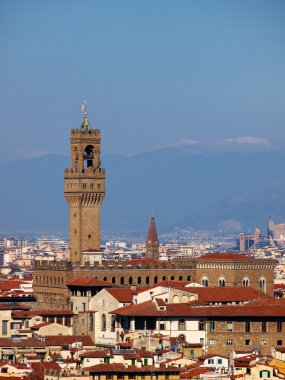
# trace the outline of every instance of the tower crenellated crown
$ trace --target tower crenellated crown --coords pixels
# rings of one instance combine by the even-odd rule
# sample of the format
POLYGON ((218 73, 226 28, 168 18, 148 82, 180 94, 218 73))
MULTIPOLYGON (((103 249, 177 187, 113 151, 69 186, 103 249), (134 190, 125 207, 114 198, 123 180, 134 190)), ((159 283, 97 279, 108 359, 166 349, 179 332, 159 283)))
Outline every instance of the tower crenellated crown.
POLYGON ((100 151, 101 138, 99 129, 92 129, 88 120, 86 109, 86 103, 81 107, 84 114, 82 124, 80 129, 72 129, 70 138, 71 148, 71 167, 65 169, 64 182, 64 194, 69 206, 70 244, 70 259, 74 262, 82 262, 83 250, 91 249, 95 251, 100 251, 100 207, 105 195, 105 170, 101 168, 100 151))

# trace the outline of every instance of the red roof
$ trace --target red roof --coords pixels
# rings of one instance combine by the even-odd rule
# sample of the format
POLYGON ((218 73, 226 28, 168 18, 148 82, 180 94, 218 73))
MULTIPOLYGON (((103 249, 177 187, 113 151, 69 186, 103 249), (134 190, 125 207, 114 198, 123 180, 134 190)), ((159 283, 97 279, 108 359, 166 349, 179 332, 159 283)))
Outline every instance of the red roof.
POLYGON ((35 329, 36 330, 41 328, 42 327, 52 324, 51 322, 42 322, 44 323, 37 324, 33 326, 31 326, 31 329, 35 329))
POLYGON ((186 291, 192 293, 198 294, 198 301, 211 302, 233 302, 254 300, 260 298, 269 297, 264 293, 260 292, 252 287, 184 287, 180 290, 186 291))
POLYGON ((50 362, 40 362, 30 363, 31 367, 35 373, 40 374, 44 374, 45 370, 51 369, 52 370, 60 370, 60 367, 56 362, 52 361, 50 362))
POLYGON ((209 372, 209 368, 200 367, 198 368, 192 369, 191 371, 184 373, 180 374, 180 378, 183 379, 197 379, 199 375, 209 372))
POLYGON ((206 254, 197 258, 198 261, 211 260, 234 260, 242 261, 247 260, 252 260, 254 259, 250 256, 245 256, 240 254, 234 253, 218 253, 216 254, 212 253, 208 253, 210 254, 206 254))
POLYGON ((90 336, 86 335, 81 335, 77 336, 48 336, 45 338, 47 346, 60 346, 64 345, 77 343, 82 342, 83 347, 84 346, 94 346, 94 343, 90 336))
POLYGON ((12 312, 12 315, 13 319, 19 319, 30 318, 34 316, 73 316, 74 314, 72 311, 68 310, 37 310, 33 311, 27 310, 26 311, 22 310, 16 310, 12 312))
POLYGON ((105 350, 97 350, 95 351, 91 351, 80 354, 80 357, 85 358, 101 358, 110 357, 114 356, 109 352, 111 351, 105 350))
POLYGON ((130 365, 128 366, 122 363, 114 363, 110 364, 98 364, 90 367, 86 367, 82 369, 84 370, 96 373, 98 372, 102 373, 111 372, 121 372, 125 373, 130 372, 142 372, 147 373, 152 372, 150 373, 161 372, 171 372, 180 373, 181 370, 179 368, 172 366, 164 367, 166 366, 161 366, 157 368, 158 367, 148 365, 142 366, 140 369, 139 367, 130 365))
POLYGON ((140 357, 147 358, 152 358, 154 354, 154 353, 150 351, 144 350, 140 349, 142 350, 138 350, 138 355, 139 353, 140 357))
POLYGON ((158 306, 165 306, 166 305, 163 299, 159 298, 155 298, 155 300, 158 306))
POLYGON ((200 261, 213 261, 217 260, 234 261, 257 261, 257 262, 261 261, 265 261, 269 263, 274 263, 272 262, 278 263, 278 261, 273 259, 257 259, 253 257, 246 255, 246 256, 241 254, 233 253, 220 253, 214 254, 216 253, 211 253, 199 257, 195 260, 200 261))
POLYGON ((0 347, 26 347, 24 348, 33 347, 46 347, 46 345, 45 341, 42 341, 35 338, 26 338, 22 339, 19 341, 15 341, 10 338, 0 338, 0 347))
POLYGON ((109 313, 125 316, 157 316, 164 317, 162 316, 196 317, 202 316, 215 317, 274 317, 285 316, 285 300, 279 299, 280 300, 266 298, 240 305, 210 306, 197 307, 187 303, 169 304, 166 305, 166 310, 159 310, 154 302, 148 301, 143 303, 130 305, 114 310, 109 313))
POLYGON ((274 289, 276 290, 280 289, 285 290, 285 284, 274 284, 274 289))
POLYGON ((129 288, 109 288, 105 290, 110 294, 118 301, 121 303, 131 303, 133 298, 133 295, 137 293, 136 292, 129 288))
POLYGON ((19 289, 21 284, 27 284, 26 282, 20 281, 7 281, 0 283, 0 291, 11 291, 13 289, 19 289))

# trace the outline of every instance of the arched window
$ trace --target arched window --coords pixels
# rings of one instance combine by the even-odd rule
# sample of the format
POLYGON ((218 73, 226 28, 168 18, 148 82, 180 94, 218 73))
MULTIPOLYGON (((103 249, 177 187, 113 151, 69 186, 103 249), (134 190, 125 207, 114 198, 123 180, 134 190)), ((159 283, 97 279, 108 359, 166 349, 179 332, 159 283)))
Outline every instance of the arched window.
POLYGON ((163 276, 162 279, 162 281, 166 281, 166 276, 163 276))
POLYGON ((179 276, 179 281, 182 281, 183 280, 183 276, 179 276))
POLYGON ((112 277, 112 283, 115 284, 116 282, 116 278, 114 277, 112 277))
POLYGON ((149 284, 149 276, 146 276, 146 284, 149 284))
POLYGON ((154 278, 154 284, 157 284, 158 280, 158 277, 156 275, 154 278))
POLYGON ((207 277, 203 277, 203 278, 201 282, 203 286, 208 287, 209 281, 207 277))
POLYGON ((138 285, 142 284, 141 283, 141 277, 139 276, 137 280, 138 285))
POLYGON ((107 281, 107 277, 105 277, 104 276, 103 281, 107 281))
POLYGON ((186 324, 184 319, 180 319, 178 322, 178 330, 183 331, 185 331, 186 327, 186 324))
POLYGON ((129 277, 129 285, 132 285, 133 281, 133 278, 131 277, 129 277))
POLYGON ((174 276, 171 276, 170 280, 173 281, 174 281, 174 276))
POLYGON ((191 281, 191 276, 187 276, 187 281, 191 281))
POLYGON ((249 280, 246 276, 244 279, 243 277, 242 283, 243 287, 248 287, 249 285, 249 280))
POLYGON ((225 287, 225 283, 226 285, 225 280, 223 277, 222 277, 221 277, 218 282, 219 287, 225 287))
POLYGON ((266 281, 263 277, 259 279, 259 290, 262 292, 266 292, 266 281))
POLYGON ((102 331, 106 331, 106 315, 104 314, 102 314, 101 329, 102 331))
POLYGON ((94 154, 94 147, 91 145, 90 145, 86 147, 84 151, 84 161, 86 161, 86 168, 91 167, 93 166, 94 154))
POLYGON ((124 283, 124 277, 121 277, 120 280, 120 284, 123 285, 124 283))

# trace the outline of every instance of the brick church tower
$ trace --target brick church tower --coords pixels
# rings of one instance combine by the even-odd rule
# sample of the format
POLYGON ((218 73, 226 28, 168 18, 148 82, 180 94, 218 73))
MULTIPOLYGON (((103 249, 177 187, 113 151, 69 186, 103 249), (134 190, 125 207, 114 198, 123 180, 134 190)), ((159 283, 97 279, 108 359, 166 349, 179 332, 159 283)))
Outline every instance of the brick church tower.
POLYGON ((65 169, 64 178, 64 194, 69 206, 70 251, 70 258, 71 262, 77 262, 81 264, 84 250, 91 250, 96 252, 100 250, 100 208, 105 195, 105 170, 101 168, 100 157, 100 146, 101 138, 99 129, 92 129, 89 123, 86 110, 86 105, 83 103, 82 110, 84 114, 81 129, 71 129, 71 168, 65 169))
POLYGON ((159 257, 159 244, 157 231, 155 221, 154 216, 152 216, 150 222, 147 239, 146 242, 146 257, 149 258, 154 258, 158 259, 159 257))

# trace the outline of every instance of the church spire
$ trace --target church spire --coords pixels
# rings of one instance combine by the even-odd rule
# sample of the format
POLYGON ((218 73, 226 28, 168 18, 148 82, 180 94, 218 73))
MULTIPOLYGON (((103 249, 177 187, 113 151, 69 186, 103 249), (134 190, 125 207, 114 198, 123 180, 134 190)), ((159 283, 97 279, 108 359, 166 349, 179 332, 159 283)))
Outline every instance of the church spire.
POLYGON ((149 228, 146 243, 146 257, 149 258, 159 258, 159 243, 157 231, 154 217, 153 215, 150 220, 149 228))

